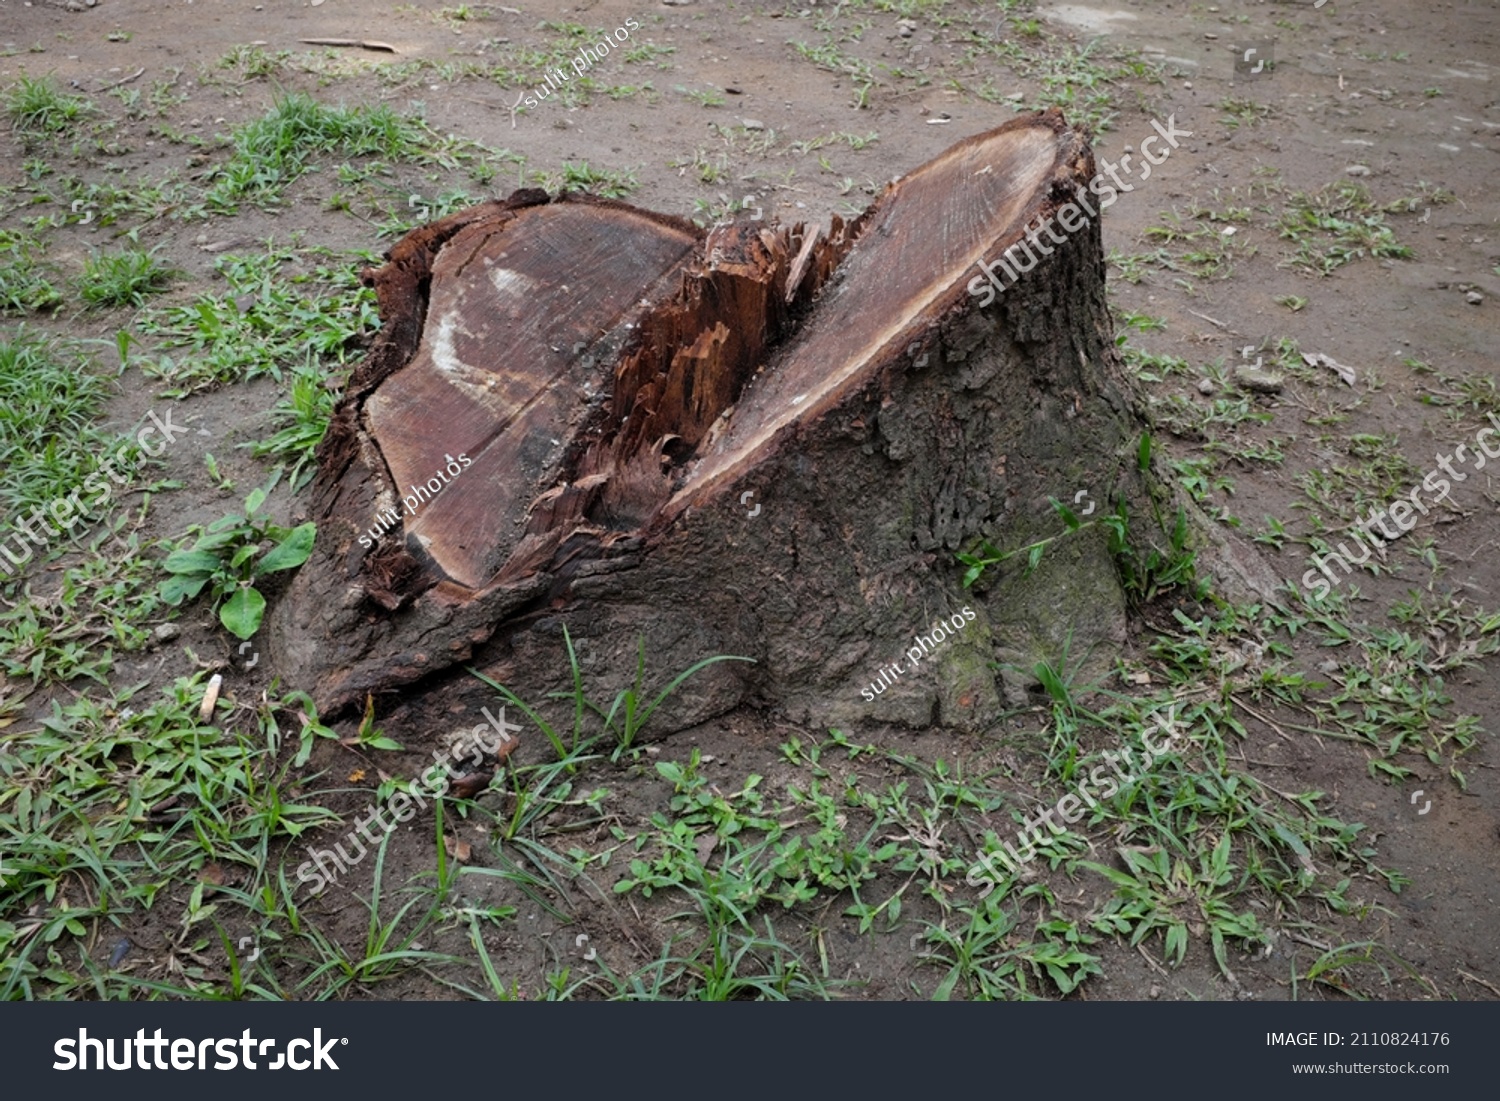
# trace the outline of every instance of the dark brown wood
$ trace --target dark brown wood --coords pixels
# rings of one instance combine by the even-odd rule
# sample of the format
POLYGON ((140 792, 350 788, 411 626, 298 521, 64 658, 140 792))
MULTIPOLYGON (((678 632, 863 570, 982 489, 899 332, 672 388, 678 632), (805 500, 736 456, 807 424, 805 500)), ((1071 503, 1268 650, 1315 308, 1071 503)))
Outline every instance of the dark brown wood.
POLYGON ((968 139, 889 187, 854 224, 720 227, 711 232, 618 203, 525 191, 412 232, 369 277, 378 293, 385 328, 342 402, 323 448, 313 496, 318 548, 271 617, 273 647, 323 709, 336 712, 375 694, 417 724, 494 697, 457 665, 469 662, 534 701, 569 684, 561 630, 567 625, 599 697, 608 699, 634 675, 638 640, 645 638, 653 685, 712 653, 746 654, 758 664, 715 664, 691 681, 658 734, 753 700, 778 705, 793 719, 983 725, 1028 678, 996 675, 997 660, 1019 667, 1124 640, 1125 600, 1101 529, 1063 539, 1033 575, 1004 570, 983 595, 962 591, 955 553, 983 535, 1010 547, 1058 533, 1049 500, 1081 489, 1150 517, 1154 488, 1134 460, 1142 424, 1114 357, 1097 220, 1091 218, 986 310, 967 291, 978 260, 995 258, 1083 191, 1095 170, 1088 144, 1053 110, 968 139), (956 614, 965 625, 868 701, 860 691, 936 622, 956 614), (442 468, 452 479, 368 548, 371 525, 442 468))

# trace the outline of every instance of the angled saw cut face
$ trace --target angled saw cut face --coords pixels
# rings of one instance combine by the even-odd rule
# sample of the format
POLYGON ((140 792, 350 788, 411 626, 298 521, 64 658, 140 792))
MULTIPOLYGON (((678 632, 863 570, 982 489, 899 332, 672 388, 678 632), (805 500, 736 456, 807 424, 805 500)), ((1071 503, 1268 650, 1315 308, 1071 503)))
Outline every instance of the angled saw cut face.
POLYGON ((558 203, 528 208, 499 225, 483 222, 464 228, 444 245, 433 266, 430 298, 419 348, 410 363, 381 383, 365 405, 366 423, 386 462, 395 492, 402 498, 402 522, 442 574, 465 587, 479 588, 495 575, 520 540, 532 501, 555 483, 580 430, 609 396, 614 360, 651 304, 670 294, 698 240, 688 226, 616 205, 558 203))
POLYGON ((838 280, 805 327, 742 398, 715 445, 701 455, 666 511, 673 515, 722 491, 755 463, 780 432, 809 424, 867 381, 874 370, 900 356, 904 347, 935 317, 959 298, 959 288, 973 275, 976 262, 1016 241, 1049 197, 1045 183, 1062 172, 1080 143, 1059 140, 1058 127, 1037 119, 1020 119, 997 130, 962 141, 892 185, 877 201, 859 239, 840 268, 838 280))

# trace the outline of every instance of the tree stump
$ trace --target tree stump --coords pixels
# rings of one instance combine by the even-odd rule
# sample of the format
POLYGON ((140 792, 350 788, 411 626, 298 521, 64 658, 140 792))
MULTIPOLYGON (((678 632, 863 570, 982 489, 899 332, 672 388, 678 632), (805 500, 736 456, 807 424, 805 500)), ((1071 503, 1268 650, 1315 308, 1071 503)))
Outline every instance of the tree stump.
POLYGON ((838 725, 864 719, 975 730, 990 724, 1006 696, 1019 703, 1035 661, 1113 655, 1125 639, 1127 600, 1103 526, 1087 526, 1052 543, 1033 572, 1011 562, 968 591, 956 555, 984 536, 999 547, 1022 547, 1066 531, 1049 498, 1151 517, 1162 492, 1138 460, 1143 423, 1118 364, 1106 302, 1099 222, 1092 215, 982 309, 980 268, 1082 197, 1096 169, 1087 141, 1050 110, 965 140, 887 188, 858 220, 828 229, 737 224, 709 230, 616 202, 524 190, 411 232, 366 279, 376 288, 384 328, 343 398, 321 450, 312 496, 318 546, 270 617, 272 654, 327 714, 398 695, 414 725, 493 701, 496 694, 464 670, 470 665, 535 704, 572 684, 562 629, 575 641, 587 689, 604 702, 633 680, 642 639, 650 689, 711 654, 754 658, 708 666, 683 686, 654 733, 680 729, 745 703, 777 706, 788 720, 838 725))

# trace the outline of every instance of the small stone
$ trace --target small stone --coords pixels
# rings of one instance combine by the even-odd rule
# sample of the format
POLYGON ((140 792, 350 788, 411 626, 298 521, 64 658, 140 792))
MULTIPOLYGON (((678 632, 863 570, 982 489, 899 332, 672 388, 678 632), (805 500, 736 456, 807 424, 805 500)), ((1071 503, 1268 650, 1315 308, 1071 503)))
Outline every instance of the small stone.
POLYGON ((1317 666, 1318 670, 1325 674, 1333 674, 1338 672, 1340 667, 1337 661, 1330 659, 1324 661, 1317 666))
POLYGON ((1197 388, 1201 394, 1208 395, 1212 395, 1216 389, 1215 383, 1210 378, 1203 378, 1198 382, 1197 388))
POLYGON ((1153 983, 1150 988, 1148 993, 1148 997, 1153 1000, 1159 999, 1161 991, 1160 985, 1153 983))
POLYGON ((1480 305, 1483 301, 1483 295, 1476 291, 1469 291, 1465 297, 1467 302, 1472 305, 1480 305))
POLYGON ((761 120, 750 118, 744 118, 741 123, 745 129, 751 131, 764 131, 765 125, 761 120))
POLYGON ((1371 170, 1368 166, 1360 164, 1354 164, 1346 167, 1345 171, 1346 175, 1357 177, 1370 176, 1371 170))
POLYGON ((1272 394, 1280 393, 1283 388, 1283 381, 1280 375, 1257 367, 1246 365, 1238 365, 1234 372, 1235 381, 1243 388, 1257 393, 1272 394))
POLYGON ((1184 90, 1190 90, 1194 87, 1191 81, 1184 81, 1183 86, 1184 90))
POLYGON ((153 636, 158 643, 170 642, 181 635, 181 629, 174 623, 164 623, 158 625, 153 631, 153 636))

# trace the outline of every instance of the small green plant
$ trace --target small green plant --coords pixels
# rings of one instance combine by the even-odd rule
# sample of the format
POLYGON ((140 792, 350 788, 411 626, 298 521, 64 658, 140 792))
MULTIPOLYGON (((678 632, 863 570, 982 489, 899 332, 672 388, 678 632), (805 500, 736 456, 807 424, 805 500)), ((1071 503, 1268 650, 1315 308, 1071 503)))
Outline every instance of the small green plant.
POLYGON ((704 107, 719 107, 724 105, 726 101, 723 95, 715 89, 691 90, 679 85, 673 87, 675 91, 695 101, 704 107))
POLYGON ((308 522, 291 529, 276 524, 259 513, 278 476, 246 497, 244 512, 223 517, 204 528, 194 525, 162 564, 170 576, 159 585, 158 596, 172 607, 197 597, 210 587, 222 626, 241 639, 250 639, 261 625, 267 601, 255 586, 270 574, 299 567, 310 557, 316 533, 316 523, 308 522), (185 546, 187 537, 197 533, 192 547, 185 546))
POLYGON ((70 130, 81 117, 93 109, 92 104, 84 98, 67 95, 57 90, 48 78, 38 79, 23 77, 7 90, 4 97, 5 109, 14 129, 26 135, 58 135, 70 130))
POLYGON ((625 198, 640 186, 637 178, 632 171, 596 170, 586 162, 578 164, 565 161, 559 173, 536 172, 533 176, 543 189, 556 192, 575 190, 588 192, 608 198, 625 198))
POLYGON ((644 637, 639 642, 638 663, 635 680, 632 687, 619 691, 607 714, 595 705, 589 705, 602 717, 606 730, 614 734, 618 745, 611 759, 616 760, 633 746, 636 737, 664 701, 692 675, 709 665, 722 661, 742 661, 754 663, 752 658, 727 655, 718 655, 701 660, 679 674, 648 704, 643 707, 644 696, 645 658, 644 637))
POLYGON ((1208 586, 1196 578, 1196 553, 1189 544, 1189 533, 1185 511, 1179 507, 1172 528, 1167 532, 1169 545, 1165 553, 1154 548, 1142 551, 1130 541, 1128 514, 1122 501, 1116 513, 1106 515, 1103 520, 1110 533, 1110 549, 1115 558, 1126 592, 1141 603, 1148 603, 1161 593, 1180 585, 1186 587, 1195 599, 1202 599, 1208 586))
POLYGON ((357 739, 360 745, 373 749, 399 751, 403 749, 402 745, 384 734, 375 724, 375 715, 373 695, 367 694, 366 707, 357 734, 357 739))
POLYGON ((314 452, 326 433, 337 398, 336 390, 329 387, 330 380, 311 359, 302 367, 295 370, 292 381, 290 397, 278 404, 271 415, 284 426, 267 439, 249 444, 255 457, 280 456, 292 462, 288 476, 293 492, 301 489, 314 474, 312 463, 314 452))
POLYGON ((1244 126, 1254 126, 1272 114, 1272 107, 1246 98, 1229 97, 1221 101, 1218 106, 1227 113, 1220 121, 1231 130, 1244 126))
POLYGON ((155 250, 127 249, 121 252, 95 254, 87 259, 78 287, 80 295, 87 305, 98 308, 124 306, 141 307, 147 296, 165 289, 177 272, 156 262, 155 250))
POLYGON ((692 675, 710 664, 730 660, 754 662, 750 658, 726 655, 718 655, 699 661, 677 676, 648 704, 642 707, 645 670, 644 638, 641 642, 636 677, 632 687, 619 691, 608 711, 586 698, 576 653, 569 631, 564 627, 564 641, 568 656, 573 687, 571 692, 554 693, 552 699, 572 699, 574 710, 571 744, 565 744, 562 737, 543 716, 509 689, 470 667, 469 672, 504 696, 507 702, 521 709, 551 741, 560 761, 567 761, 592 745, 597 735, 580 744, 585 711, 591 711, 603 721, 604 731, 612 734, 618 744, 613 760, 632 747, 637 736, 663 702, 692 675))
POLYGON ((37 258, 42 248, 36 241, 24 235, 0 230, 0 313, 50 310, 61 304, 62 296, 47 277, 47 272, 37 258))

